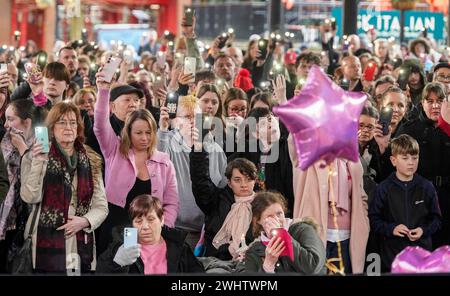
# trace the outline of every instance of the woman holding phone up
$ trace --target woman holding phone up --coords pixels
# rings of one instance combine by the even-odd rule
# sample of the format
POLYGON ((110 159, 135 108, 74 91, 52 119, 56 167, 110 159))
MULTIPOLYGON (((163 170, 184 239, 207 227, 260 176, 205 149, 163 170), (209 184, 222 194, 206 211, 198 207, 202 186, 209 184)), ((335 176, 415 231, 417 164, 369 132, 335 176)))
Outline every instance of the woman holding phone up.
POLYGON ((153 274, 182 273, 199 273, 204 272, 203 267, 193 254, 189 246, 185 241, 186 235, 184 231, 170 228, 164 225, 164 210, 159 199, 148 195, 138 195, 131 203, 129 209, 129 215, 133 227, 137 229, 137 242, 126 241, 129 245, 125 248, 123 231, 122 227, 115 228, 115 240, 103 254, 99 257, 97 273, 115 273, 144 274, 148 275, 153 274))
POLYGON ((33 268, 37 273, 65 273, 68 268, 80 270, 84 273, 95 269, 95 243, 93 231, 103 222, 108 214, 108 210, 101 172, 101 158, 88 146, 83 145, 84 139, 83 122, 78 108, 72 103, 60 102, 55 104, 47 116, 46 125, 50 133, 50 143, 43 143, 36 141, 31 150, 23 156, 21 170, 21 186, 20 190, 22 201, 34 205, 24 233, 28 235, 32 224, 33 268), (79 266, 72 266, 71 262, 78 257, 79 266), (49 152, 43 149, 49 146, 49 152))
POLYGON ((94 115, 94 132, 98 140, 105 162, 105 184, 110 214, 99 231, 99 253, 103 252, 112 240, 112 230, 115 226, 129 224, 128 209, 134 197, 143 194, 149 194, 158 198, 162 204, 165 218, 164 223, 170 227, 174 227, 179 208, 177 181, 174 166, 168 154, 157 151, 157 128, 155 120, 149 111, 145 109, 133 110, 126 115, 124 126, 121 132, 121 136, 117 138, 109 119, 109 105, 110 97, 117 88, 127 88, 127 86, 120 86, 110 90, 110 83, 105 81, 105 73, 102 69, 97 75, 97 84, 98 92, 94 115))
POLYGON ((321 274, 325 274, 325 267, 326 255, 324 246, 317 231, 317 225, 311 220, 305 220, 301 222, 294 222, 293 220, 285 218, 286 202, 283 196, 279 193, 267 192, 261 192, 256 194, 252 204, 252 225, 254 237, 258 238, 251 244, 245 256, 245 268, 247 272, 263 272, 267 273, 296 272, 304 275, 321 274), (292 257, 286 256, 280 256, 287 253, 291 253, 292 257), (292 247, 287 245, 292 243, 292 247))

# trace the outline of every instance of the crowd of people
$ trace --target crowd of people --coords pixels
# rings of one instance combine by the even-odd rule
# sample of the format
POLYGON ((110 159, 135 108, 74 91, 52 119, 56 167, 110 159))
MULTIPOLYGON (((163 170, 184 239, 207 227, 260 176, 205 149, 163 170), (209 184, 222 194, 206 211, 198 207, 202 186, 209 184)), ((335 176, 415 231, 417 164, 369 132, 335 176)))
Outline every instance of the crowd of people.
POLYGON ((450 107, 448 103, 450 88, 450 63, 433 40, 425 36, 398 47, 396 41, 373 37, 365 45, 357 34, 339 39, 331 25, 321 25, 320 50, 304 46, 300 51, 279 35, 251 36, 245 50, 235 46, 232 38, 217 37, 208 49, 199 50, 194 18, 192 24, 182 20, 182 34, 175 42, 154 36, 137 51, 140 60, 127 59, 124 47, 106 52, 88 42, 71 42, 54 52, 37 51, 31 40, 24 51, 8 49, 0 53, 0 62, 8 65, 0 74, 0 204, 0 273, 10 273, 19 239, 32 236, 32 269, 35 274, 65 273, 73 267, 73 255, 79 258, 76 268, 84 274, 242 273, 295 273, 305 275, 326 274, 341 265, 334 258, 341 258, 345 273, 364 274, 370 253, 380 254, 382 272, 389 272, 395 256, 408 246, 419 246, 430 251, 450 243, 450 107), (359 119, 358 135, 360 162, 337 159, 332 162, 333 176, 319 161, 304 171, 299 168, 295 144, 290 132, 271 109, 300 94, 313 64, 321 67, 335 83, 346 90, 367 93, 368 99, 359 119), (129 226, 137 229, 137 245, 126 246, 123 233, 129 226), (107 64, 119 56, 122 61, 112 80, 107 79, 107 64), (196 58, 196 74, 185 72, 184 57, 196 58), (49 147, 38 138, 36 126, 48 128, 49 147), (34 74, 26 70, 28 63, 41 66, 34 74), (166 102, 176 97, 176 111, 166 102), (384 112, 393 114, 386 124, 384 112))

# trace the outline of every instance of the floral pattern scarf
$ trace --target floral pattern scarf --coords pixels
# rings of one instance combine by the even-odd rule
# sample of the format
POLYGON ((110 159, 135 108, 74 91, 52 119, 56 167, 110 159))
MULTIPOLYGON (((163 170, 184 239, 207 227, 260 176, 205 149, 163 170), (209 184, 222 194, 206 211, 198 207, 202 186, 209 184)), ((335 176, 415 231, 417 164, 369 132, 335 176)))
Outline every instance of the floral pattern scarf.
MULTIPOLYGON (((93 179, 90 162, 83 144, 78 141, 75 142, 75 152, 77 155, 76 170, 69 171, 68 161, 59 148, 57 143, 53 140, 49 153, 49 159, 43 186, 43 198, 41 204, 41 211, 38 224, 36 248, 36 269, 48 272, 66 272, 66 241, 63 230, 55 230, 66 223, 67 223, 69 207, 72 199, 72 184, 75 172, 77 175, 77 193, 76 216, 84 216, 89 210, 94 189, 93 179)), ((93 234, 80 231, 76 234, 77 248, 78 254, 80 258, 82 270, 89 269, 93 258, 93 234)))

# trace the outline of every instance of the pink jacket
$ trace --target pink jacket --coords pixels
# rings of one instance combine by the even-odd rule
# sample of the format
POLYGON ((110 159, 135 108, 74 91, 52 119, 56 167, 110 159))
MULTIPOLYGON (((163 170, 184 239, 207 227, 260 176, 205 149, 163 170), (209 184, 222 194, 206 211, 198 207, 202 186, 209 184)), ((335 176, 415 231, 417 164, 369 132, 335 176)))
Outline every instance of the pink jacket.
MULTIPOLYGON (((120 139, 115 133, 109 122, 109 90, 101 89, 98 93, 94 116, 94 132, 97 138, 102 152, 105 159, 105 185, 107 200, 111 203, 121 207, 125 206, 127 195, 135 183, 137 172, 134 153, 131 148, 129 152, 128 159, 123 157, 119 151, 120 139)), ((159 198, 162 203, 164 211, 164 221, 167 226, 174 227, 179 208, 179 203, 175 170, 168 154, 160 152, 155 149, 152 156, 147 162, 147 166, 151 180, 152 196, 159 198)))
MULTIPOLYGON (((328 200, 328 171, 325 167, 323 170, 317 162, 304 171, 298 168, 297 156, 294 144, 292 140, 292 136, 289 136, 288 142, 291 159, 293 166, 293 187, 295 200, 294 203, 293 218, 299 218, 312 217, 320 226, 320 236, 326 248, 326 234, 328 226, 328 211, 329 207, 328 200)), ((363 171, 361 163, 357 163, 349 162, 349 168, 352 179, 351 227, 350 228, 350 254, 353 273, 362 273, 364 268, 366 246, 370 229, 368 215, 368 211, 367 196, 363 189, 363 171)))

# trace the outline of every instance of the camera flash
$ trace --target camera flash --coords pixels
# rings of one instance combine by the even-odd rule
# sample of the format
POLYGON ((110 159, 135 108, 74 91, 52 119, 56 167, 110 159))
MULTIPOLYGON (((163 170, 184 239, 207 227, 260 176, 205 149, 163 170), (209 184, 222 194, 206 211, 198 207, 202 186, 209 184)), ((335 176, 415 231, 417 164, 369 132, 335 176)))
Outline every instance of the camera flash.
POLYGON ((166 36, 170 34, 171 33, 167 30, 165 30, 164 32, 164 36, 165 34, 166 36))
POLYGON ((229 34, 233 34, 234 33, 234 29, 233 28, 229 28, 228 31, 229 34))
POLYGON ((144 65, 143 64, 139 64, 139 68, 142 69, 144 68, 144 65))

